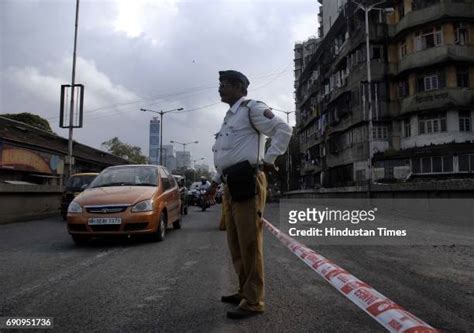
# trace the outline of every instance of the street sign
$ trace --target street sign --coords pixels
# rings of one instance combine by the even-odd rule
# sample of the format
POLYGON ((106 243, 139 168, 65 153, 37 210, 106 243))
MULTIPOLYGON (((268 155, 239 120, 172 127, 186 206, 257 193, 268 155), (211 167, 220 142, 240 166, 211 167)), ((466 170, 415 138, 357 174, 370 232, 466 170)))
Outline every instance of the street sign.
POLYGON ((71 95, 72 93, 71 84, 62 84, 61 87, 60 115, 60 122, 59 126, 62 128, 82 128, 83 122, 83 111, 84 89, 84 85, 80 84, 74 84, 74 88, 73 90, 74 96, 72 106, 73 109, 71 113, 71 95), (72 116, 72 122, 71 119, 71 114, 72 116))

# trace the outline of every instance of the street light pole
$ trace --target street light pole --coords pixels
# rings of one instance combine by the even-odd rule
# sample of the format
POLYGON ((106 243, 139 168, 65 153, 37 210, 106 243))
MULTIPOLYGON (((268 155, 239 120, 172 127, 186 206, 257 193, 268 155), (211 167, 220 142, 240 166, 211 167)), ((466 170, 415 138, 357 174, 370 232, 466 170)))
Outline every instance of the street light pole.
POLYGON ((141 108, 140 110, 144 112, 151 112, 155 113, 160 114, 160 165, 164 165, 162 163, 162 146, 163 126, 163 115, 170 112, 177 111, 182 111, 183 109, 184 108, 179 108, 165 111, 161 110, 162 111, 156 111, 148 109, 141 108))
MULTIPOLYGON (((186 145, 191 144, 195 144, 199 143, 199 141, 195 141, 184 143, 172 140, 170 140, 170 143, 175 143, 183 145, 183 152, 185 152, 185 149, 186 145)), ((183 166, 186 168, 186 164, 185 162, 183 166)), ((191 163, 191 156, 189 156, 190 158, 190 165, 191 163)), ((183 153, 183 158, 185 157, 183 153)), ((191 168, 191 165, 190 166, 191 168)))
POLYGON ((200 161, 206 159, 204 157, 197 159, 193 160, 193 165, 196 170, 196 161, 200 161))
POLYGON ((186 145, 191 144, 196 144, 200 142, 198 141, 194 141, 185 143, 177 142, 179 141, 170 140, 170 143, 175 143, 183 145, 183 152, 185 152, 185 149, 186 145))
POLYGON ((375 7, 387 1, 384 0, 371 5, 363 4, 354 1, 358 8, 364 11, 365 21, 365 31, 366 53, 367 80, 368 88, 368 100, 367 98, 369 115, 368 138, 368 158, 369 180, 368 187, 374 178, 372 162, 373 156, 373 150, 372 146, 373 136, 373 116, 372 93, 372 89, 371 84, 372 80, 371 75, 370 45, 369 24, 369 12, 374 9, 377 10, 386 10, 383 8, 377 8, 375 7))

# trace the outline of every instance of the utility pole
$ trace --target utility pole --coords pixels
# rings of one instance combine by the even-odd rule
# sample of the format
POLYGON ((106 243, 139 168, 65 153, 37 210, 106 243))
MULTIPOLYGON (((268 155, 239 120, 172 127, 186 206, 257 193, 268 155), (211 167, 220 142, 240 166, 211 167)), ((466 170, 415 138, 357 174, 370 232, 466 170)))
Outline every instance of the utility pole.
POLYGON ((200 142, 198 141, 194 141, 185 143, 177 142, 179 141, 170 140, 170 143, 174 143, 183 145, 183 152, 187 151, 185 149, 186 145, 192 144, 196 144, 200 142))
POLYGON ((73 128, 74 104, 75 82, 76 53, 77 43, 78 22, 79 14, 79 0, 76 0, 75 26, 74 38, 73 55, 72 70, 71 91, 69 121, 69 125, 68 148, 68 163, 69 161, 68 170, 68 177, 72 176, 72 164, 73 160, 72 156, 73 152, 73 128))

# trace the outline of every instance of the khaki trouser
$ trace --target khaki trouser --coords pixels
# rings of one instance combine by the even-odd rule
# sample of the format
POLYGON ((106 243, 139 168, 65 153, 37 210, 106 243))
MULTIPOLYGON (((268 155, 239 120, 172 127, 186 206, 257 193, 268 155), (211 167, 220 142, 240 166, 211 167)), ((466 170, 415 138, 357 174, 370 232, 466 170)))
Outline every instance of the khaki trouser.
POLYGON ((219 230, 226 230, 225 219, 224 205, 222 203, 221 212, 221 216, 219 226, 219 230))
POLYGON ((224 192, 223 205, 224 205, 228 244, 233 264, 239 280, 239 294, 243 298, 239 306, 240 308, 253 311, 264 311, 265 307, 264 300, 264 278, 263 255, 263 223, 262 219, 265 203, 267 182, 264 172, 259 172, 257 179, 258 194, 254 198, 241 202, 233 202, 227 184, 224 188, 224 192))
MULTIPOLYGON (((226 223, 225 219, 226 215, 229 215, 229 212, 226 212, 226 208, 224 204, 224 202, 222 202, 221 207, 221 216, 219 226, 219 230, 226 230, 226 223)), ((223 199, 224 201, 224 198, 223 199)))

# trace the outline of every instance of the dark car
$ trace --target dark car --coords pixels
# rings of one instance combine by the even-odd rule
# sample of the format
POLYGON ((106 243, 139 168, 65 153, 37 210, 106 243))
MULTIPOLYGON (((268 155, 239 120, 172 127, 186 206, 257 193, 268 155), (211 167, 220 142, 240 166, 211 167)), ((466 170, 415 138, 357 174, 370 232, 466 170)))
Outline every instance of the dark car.
POLYGON ((62 194, 61 203, 61 215, 64 220, 66 220, 68 207, 72 200, 90 184, 96 177, 99 173, 79 173, 71 176, 67 182, 65 189, 62 194))

